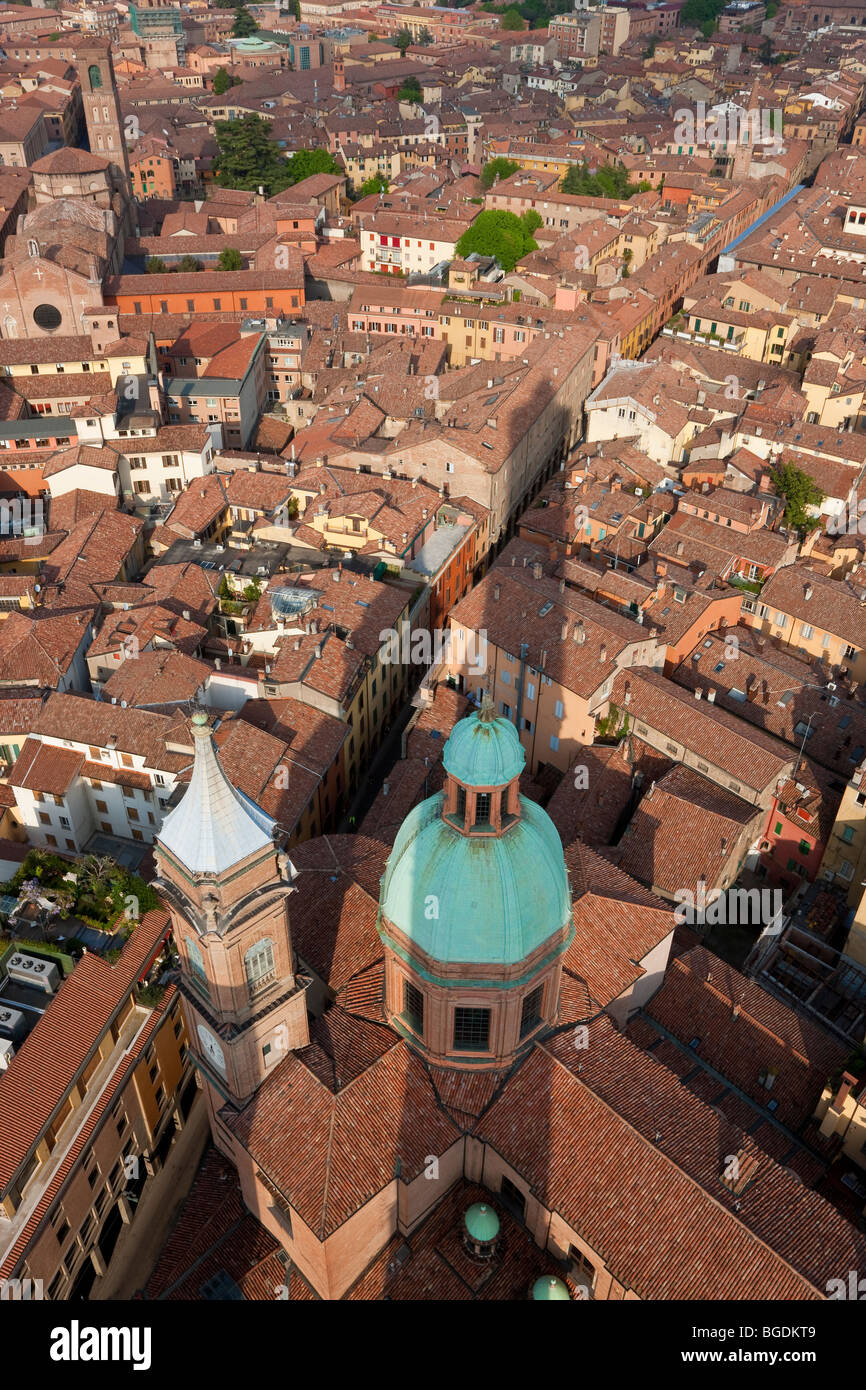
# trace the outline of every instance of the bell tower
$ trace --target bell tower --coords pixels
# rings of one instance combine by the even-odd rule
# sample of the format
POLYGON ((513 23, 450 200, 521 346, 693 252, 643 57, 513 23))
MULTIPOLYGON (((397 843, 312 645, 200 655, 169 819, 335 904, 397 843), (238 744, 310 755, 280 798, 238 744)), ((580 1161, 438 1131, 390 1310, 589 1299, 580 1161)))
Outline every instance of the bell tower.
POLYGON ((110 160, 115 190, 122 195, 125 205, 123 221, 133 235, 136 229, 135 206, 132 196, 130 173, 123 120, 111 54, 110 40, 94 38, 78 49, 76 60, 78 68, 86 126, 91 152, 110 160))
POLYGON ((195 757, 191 781, 179 804, 165 817, 155 845, 159 876, 155 885, 170 909, 183 972, 180 985, 196 1063, 205 1082, 215 1142, 223 1148, 213 1114, 227 1101, 243 1105, 288 1050, 305 1047, 309 1041, 306 1001, 307 978, 299 975, 291 937, 287 902, 292 890, 292 865, 274 842, 274 821, 229 782, 220 765, 205 713, 197 712, 191 720, 195 757))

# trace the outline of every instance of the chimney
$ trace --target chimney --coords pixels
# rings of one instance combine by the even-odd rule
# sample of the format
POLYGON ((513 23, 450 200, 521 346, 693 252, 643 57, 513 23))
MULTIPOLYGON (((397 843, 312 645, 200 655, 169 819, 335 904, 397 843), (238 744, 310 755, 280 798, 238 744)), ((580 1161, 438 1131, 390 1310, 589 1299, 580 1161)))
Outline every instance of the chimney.
POLYGON ((493 586, 493 597, 496 602, 500 599, 501 589, 500 585, 497 584, 493 586))
POLYGON ((708 703, 714 703, 716 698, 716 693, 717 693, 715 688, 710 688, 707 693, 707 699, 708 703))
POLYGON ((844 1072, 838 1089, 832 1101, 832 1108, 837 1111, 842 1111, 844 1107, 852 1088, 857 1082, 857 1078, 848 1071, 844 1072))
POLYGON ((599 653, 599 660, 601 664, 605 664, 607 661, 607 647, 605 643, 602 643, 599 653))
POLYGON ((184 609, 182 615, 184 620, 188 623, 191 619, 191 614, 189 609, 184 609))
POLYGON ((574 627, 572 636, 575 643, 582 644, 585 642, 585 631, 582 620, 577 620, 574 627))
POLYGON ((804 597, 806 601, 810 600, 813 594, 813 587, 810 583, 805 586, 804 597))
POLYGON ((221 658, 217 657, 214 660, 214 665, 216 670, 219 671, 221 670, 221 658))
POLYGON ((569 625, 567 621, 562 623, 561 632, 561 640, 564 641, 568 638, 569 625))
POLYGON ((332 582, 339 583, 341 579, 341 573, 339 569, 332 571, 332 582))
POLYGON ((541 563, 535 562, 532 567, 533 573, 534 580, 540 580, 543 575, 543 567, 541 563))

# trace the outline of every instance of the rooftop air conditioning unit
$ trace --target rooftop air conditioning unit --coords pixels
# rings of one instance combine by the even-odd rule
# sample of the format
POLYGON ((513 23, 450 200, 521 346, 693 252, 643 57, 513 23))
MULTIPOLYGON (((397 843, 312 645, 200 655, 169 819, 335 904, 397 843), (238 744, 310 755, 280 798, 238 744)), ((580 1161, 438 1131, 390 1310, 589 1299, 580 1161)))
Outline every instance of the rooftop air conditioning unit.
POLYGON ((47 993, 54 993, 60 982, 60 972, 56 964, 25 953, 17 953, 8 961, 7 972, 10 979, 40 989, 47 993))
POLYGON ((17 1033, 19 1033, 24 1023, 24 1014, 20 1011, 3 1005, 0 1009, 0 1034, 14 1039, 17 1033))

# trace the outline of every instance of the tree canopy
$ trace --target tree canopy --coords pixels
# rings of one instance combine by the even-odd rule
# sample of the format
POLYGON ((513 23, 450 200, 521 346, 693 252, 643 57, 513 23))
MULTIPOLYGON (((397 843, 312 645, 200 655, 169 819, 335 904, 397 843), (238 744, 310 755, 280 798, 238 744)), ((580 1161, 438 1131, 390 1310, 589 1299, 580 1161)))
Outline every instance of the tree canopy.
POLYGON ((680 12, 679 27, 698 27, 707 39, 711 36, 717 26, 718 17, 728 0, 687 0, 680 12))
POLYGON ((323 173, 341 175, 343 171, 329 151, 320 148, 310 150, 304 149, 295 152, 287 162, 286 167, 288 174, 288 187, 313 175, 323 173))
POLYGON ((213 92, 217 95, 222 95, 231 88, 236 85, 241 85, 240 79, 230 75, 225 67, 219 67, 214 75, 213 86, 213 92))
POLYGON ((476 251, 479 255, 494 256, 505 271, 511 271, 519 259, 538 247, 532 236, 533 225, 528 226, 525 218, 504 210, 488 210, 481 213, 475 221, 460 238, 456 247, 457 255, 463 258, 476 251))
POLYGON ((517 162, 503 157, 498 157, 488 162, 482 169, 481 178, 482 187, 486 190, 490 189, 497 179, 501 181, 507 179, 517 172, 520 166, 517 162))
POLYGON ((403 27, 396 34, 393 41, 400 51, 401 55, 405 55, 406 50, 413 42, 413 37, 411 31, 407 28, 403 27))
POLYGON ((526 27, 526 23, 523 18, 519 9, 515 6, 510 6, 502 15, 500 21, 500 28, 505 31, 521 31, 526 27))
POLYGON ((186 254, 180 260, 176 268, 179 273, 193 273, 202 270, 201 262, 191 255, 186 254))
POLYGON ((410 76, 400 87, 397 94, 398 100, 402 101, 419 102, 422 100, 422 89, 416 76, 410 76))
POLYGON ((785 499, 784 520, 787 525, 797 530, 802 534, 815 527, 816 521, 809 511, 809 507, 818 507, 823 502, 825 495, 810 476, 791 463, 785 463, 776 467, 770 476, 777 491, 785 499))
POLYGON ((359 199, 387 192, 389 188, 389 181, 384 175, 375 175, 363 183, 358 190, 357 195, 359 199))
POLYGON ((218 269, 221 271, 240 271, 243 267, 243 261, 240 252, 235 248, 224 248, 220 253, 218 260, 218 269))
POLYGON ((235 16, 231 35, 236 38, 248 37, 258 32, 259 26, 249 11, 241 5, 236 7, 234 12, 235 16))
POLYGON ((256 113, 248 113, 238 120, 215 123, 215 133, 219 151, 218 169, 215 181, 221 187, 256 191, 261 185, 268 197, 284 189, 297 180, 291 176, 288 164, 271 138, 269 123, 256 113))
POLYGON ((584 162, 570 167, 561 183, 561 190, 566 193, 585 196, 597 196, 622 199, 640 191, 645 191, 651 186, 647 183, 629 184, 628 171, 620 165, 603 165, 592 173, 588 164, 584 162))

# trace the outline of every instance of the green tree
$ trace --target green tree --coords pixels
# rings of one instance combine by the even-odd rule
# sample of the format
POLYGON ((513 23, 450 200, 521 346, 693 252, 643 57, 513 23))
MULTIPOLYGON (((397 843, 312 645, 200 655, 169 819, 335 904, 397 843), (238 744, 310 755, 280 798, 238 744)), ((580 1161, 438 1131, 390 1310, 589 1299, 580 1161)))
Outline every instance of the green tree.
POLYGON ((357 198, 360 199, 382 193, 388 192, 389 186, 389 181, 384 175, 376 175, 365 181, 360 187, 357 192, 357 198))
POLYGON ((240 271, 243 267, 243 261, 240 252, 234 248, 224 248, 220 253, 218 260, 218 269, 222 271, 240 271))
POLYGON ((520 166, 517 162, 500 156, 488 162, 482 169, 481 178, 482 187, 486 190, 490 189, 497 180, 503 181, 517 172, 520 166))
POLYGON ((464 258, 474 251, 481 255, 494 256, 506 273, 511 271, 519 259, 538 248, 524 219, 504 210, 488 210, 481 213, 475 221, 460 238, 456 247, 457 255, 464 258))
POLYGON ((287 162, 285 166, 288 172, 287 186, 297 183, 313 175, 323 173, 340 175, 344 172, 333 157, 327 150, 320 148, 309 150, 304 149, 295 152, 287 162))
POLYGON ((231 35, 236 38, 248 37, 258 32, 258 24, 245 6, 241 5, 236 7, 234 12, 235 16, 231 35))
POLYGON ((534 209, 529 209, 522 215, 521 219, 527 232, 531 235, 536 230, 543 225, 543 220, 540 214, 534 209))
POLYGON ((415 76, 410 76, 402 85, 398 91, 397 96, 400 101, 420 103, 422 99, 422 91, 419 81, 415 76))
POLYGON ((269 123, 256 113, 248 113, 239 120, 216 123, 215 133, 219 151, 218 168, 215 180, 218 186, 256 191, 261 185, 269 197, 284 189, 295 180, 290 176, 289 167, 276 144, 271 140, 269 123))
POLYGON ((785 500, 784 519, 786 525, 797 530, 803 535, 816 525, 816 520, 807 509, 820 506, 826 496, 809 475, 790 463, 785 463, 775 468, 770 476, 777 491, 785 500))
POLYGON ((561 190, 566 193, 582 196, 597 196, 615 199, 623 199, 648 188, 648 184, 629 184, 627 171, 620 165, 602 165, 593 174, 585 161, 571 166, 562 181, 561 190))
POLYGON ((190 254, 186 254, 181 259, 177 266, 178 273, 193 273, 198 272, 202 269, 201 262, 190 254))
POLYGON ((400 51, 401 55, 405 55, 407 49, 413 42, 413 37, 411 32, 408 28, 404 27, 399 30, 394 39, 394 44, 400 51))
POLYGON ((225 67, 221 67, 215 72, 213 83, 213 92, 217 95, 222 95, 231 88, 235 84, 235 80, 230 76, 225 67))
POLYGON ((426 26, 423 26, 418 35, 417 42, 420 46, 429 46, 434 42, 432 34, 426 26))
POLYGON ((501 17, 500 22, 500 28, 505 31, 517 31, 522 30, 527 26, 520 12, 520 10, 513 6, 507 9, 501 17))
POLYGON ((159 257, 149 257, 146 263, 146 272, 149 274, 163 274, 167 273, 167 266, 164 260, 159 257))
POLYGON ((680 12, 680 27, 698 27, 705 37, 709 38, 717 26, 718 17, 728 0, 687 0, 680 12))

